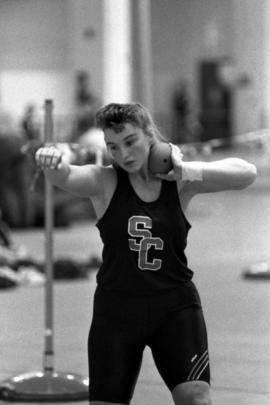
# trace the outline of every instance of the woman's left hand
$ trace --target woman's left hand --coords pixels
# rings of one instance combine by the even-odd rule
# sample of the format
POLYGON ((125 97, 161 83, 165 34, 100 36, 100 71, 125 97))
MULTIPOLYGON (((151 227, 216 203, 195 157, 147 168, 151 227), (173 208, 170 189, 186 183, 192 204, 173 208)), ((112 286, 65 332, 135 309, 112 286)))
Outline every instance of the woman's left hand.
POLYGON ((170 143, 171 151, 171 157, 173 168, 166 174, 156 174, 156 177, 166 180, 171 181, 173 181, 181 179, 182 175, 182 170, 183 154, 180 148, 176 145, 170 143))

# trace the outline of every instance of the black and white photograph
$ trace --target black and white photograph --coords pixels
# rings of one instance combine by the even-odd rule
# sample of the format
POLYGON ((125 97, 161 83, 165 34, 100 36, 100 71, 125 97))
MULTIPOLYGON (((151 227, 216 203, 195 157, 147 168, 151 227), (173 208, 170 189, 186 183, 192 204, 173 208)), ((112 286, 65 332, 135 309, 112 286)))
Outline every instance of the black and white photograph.
POLYGON ((270 0, 0 0, 0 350, 0 403, 37 404, 130 405, 270 405, 270 0))

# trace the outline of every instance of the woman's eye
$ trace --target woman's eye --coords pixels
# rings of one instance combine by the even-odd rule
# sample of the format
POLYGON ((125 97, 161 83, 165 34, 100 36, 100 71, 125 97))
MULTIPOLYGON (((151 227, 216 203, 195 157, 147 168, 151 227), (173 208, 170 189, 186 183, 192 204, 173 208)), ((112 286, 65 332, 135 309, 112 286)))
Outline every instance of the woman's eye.
POLYGON ((110 146, 109 149, 111 153, 114 153, 116 151, 116 147, 114 146, 110 146))

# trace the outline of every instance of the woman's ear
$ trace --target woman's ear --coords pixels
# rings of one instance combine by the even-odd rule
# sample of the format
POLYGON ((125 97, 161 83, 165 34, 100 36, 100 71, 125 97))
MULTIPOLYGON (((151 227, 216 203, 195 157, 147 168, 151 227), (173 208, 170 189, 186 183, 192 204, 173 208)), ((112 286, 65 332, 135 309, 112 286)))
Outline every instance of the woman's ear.
POLYGON ((155 143, 155 138, 153 129, 149 128, 147 128, 146 134, 149 140, 150 145, 153 145, 151 144, 155 143))
POLYGON ((149 137, 149 142, 151 147, 156 144, 160 142, 157 138, 154 132, 154 130, 149 137))

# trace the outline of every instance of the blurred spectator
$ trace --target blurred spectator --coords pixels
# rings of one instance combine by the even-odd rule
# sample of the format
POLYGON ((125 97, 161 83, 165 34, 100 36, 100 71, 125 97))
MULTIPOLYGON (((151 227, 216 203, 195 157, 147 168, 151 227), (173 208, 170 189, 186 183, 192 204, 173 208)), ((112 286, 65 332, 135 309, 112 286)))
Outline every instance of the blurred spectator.
POLYGON ((11 246, 12 242, 11 244, 10 231, 8 226, 2 219, 2 212, 0 207, 0 246, 4 246, 7 247, 11 246))
POLYGON ((1 104, 1 100, 0 103, 0 133, 11 132, 17 131, 16 130, 16 126, 15 121, 12 116, 10 112, 1 104))
POLYGON ((0 104, 0 209, 2 213, 3 220, 11 227, 24 226, 28 220, 28 216, 27 212, 28 208, 29 194, 27 184, 28 174, 27 176, 28 168, 25 156, 21 150, 23 144, 23 140, 19 132, 20 132, 11 114, 0 104))
POLYGON ((95 114, 100 105, 99 100, 90 87, 90 77, 88 73, 84 71, 78 73, 76 78, 75 101, 75 123, 73 132, 72 137, 72 141, 76 141, 78 137, 94 126, 95 114))
POLYGON ((27 175, 27 168, 25 156, 22 154, 21 149, 23 143, 22 140, 18 134, 13 132, 1 132, 0 133, 0 207, 2 210, 3 216, 3 220, 7 222, 11 227, 18 227, 25 226, 27 221, 28 194, 27 183, 28 176, 27 175))
POLYGON ((39 140, 41 135, 40 126, 40 124, 37 116, 36 109, 35 105, 31 104, 30 104, 26 106, 21 122, 21 127, 23 138, 27 141, 39 140))
POLYGON ((180 144, 181 143, 185 143, 197 141, 199 137, 198 130, 199 132, 199 123, 195 111, 193 103, 191 99, 188 82, 183 79, 179 79, 176 83, 173 90, 171 103, 172 105, 172 133, 172 138, 173 142, 180 144))
POLYGON ((79 143, 87 148, 89 152, 89 162, 99 165, 107 164, 108 162, 107 148, 105 143, 103 131, 97 128, 91 128, 78 138, 79 143))

